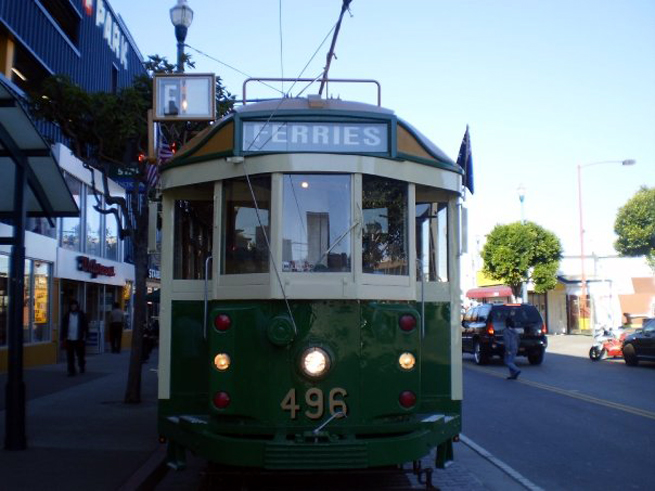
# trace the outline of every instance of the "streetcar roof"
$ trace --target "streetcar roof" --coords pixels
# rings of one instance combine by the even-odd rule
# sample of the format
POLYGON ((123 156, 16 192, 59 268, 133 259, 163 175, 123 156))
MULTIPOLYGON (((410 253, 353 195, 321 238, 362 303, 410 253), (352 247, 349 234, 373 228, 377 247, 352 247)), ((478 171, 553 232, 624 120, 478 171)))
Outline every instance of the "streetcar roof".
POLYGON ((359 102, 336 99, 323 99, 311 96, 306 98, 283 98, 250 103, 235 108, 234 112, 202 131, 181 148, 170 162, 166 164, 162 170, 170 167, 237 155, 248 155, 254 153, 240 150, 240 142, 235 139, 243 136, 240 130, 235 130, 235 126, 240 126, 244 121, 253 120, 263 121, 267 124, 272 121, 293 121, 296 117, 303 121, 323 121, 347 121, 355 123, 360 121, 384 123, 393 125, 391 130, 395 135, 386 155, 382 154, 375 155, 384 158, 403 159, 441 168, 462 174, 463 172, 451 158, 424 135, 405 120, 398 118, 392 110, 375 105, 359 102))

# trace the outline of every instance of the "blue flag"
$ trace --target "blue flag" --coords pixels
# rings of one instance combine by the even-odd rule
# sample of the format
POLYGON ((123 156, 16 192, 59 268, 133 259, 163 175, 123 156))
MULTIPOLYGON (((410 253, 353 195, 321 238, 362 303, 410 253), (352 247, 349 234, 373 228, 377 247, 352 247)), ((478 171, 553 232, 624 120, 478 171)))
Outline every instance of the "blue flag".
POLYGON ((464 184, 466 188, 468 188, 472 195, 474 192, 473 168, 471 147, 468 124, 466 130, 466 131, 460 147, 457 163, 464 171, 464 184))

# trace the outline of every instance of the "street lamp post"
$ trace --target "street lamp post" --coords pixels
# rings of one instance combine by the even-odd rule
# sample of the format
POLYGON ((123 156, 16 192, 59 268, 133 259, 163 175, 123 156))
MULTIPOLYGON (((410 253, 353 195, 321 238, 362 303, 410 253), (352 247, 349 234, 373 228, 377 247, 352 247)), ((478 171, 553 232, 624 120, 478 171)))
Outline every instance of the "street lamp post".
POLYGON ((193 18, 193 11, 187 4, 187 0, 177 0, 177 5, 176 5, 170 9, 170 15, 171 21, 175 28, 175 33, 177 41, 177 73, 184 73, 184 45, 188 29, 192 22, 193 18))
POLYGON ((579 215, 579 229, 580 239, 581 261, 581 292, 579 304, 579 324, 581 328, 582 320, 587 310, 587 281, 585 271, 584 235, 583 216, 582 187, 581 181, 582 171, 581 173, 582 168, 604 164, 615 164, 619 163, 625 166, 635 165, 636 161, 632 159, 627 159, 625 160, 613 160, 594 162, 577 165, 578 187, 579 215))
MULTIPOLYGON (((524 203, 526 192, 525 186, 521 183, 517 189, 517 192, 519 197, 521 208, 521 224, 525 225, 524 203)), ((522 287, 522 303, 528 303, 528 282, 529 278, 526 277, 523 282, 522 287)))

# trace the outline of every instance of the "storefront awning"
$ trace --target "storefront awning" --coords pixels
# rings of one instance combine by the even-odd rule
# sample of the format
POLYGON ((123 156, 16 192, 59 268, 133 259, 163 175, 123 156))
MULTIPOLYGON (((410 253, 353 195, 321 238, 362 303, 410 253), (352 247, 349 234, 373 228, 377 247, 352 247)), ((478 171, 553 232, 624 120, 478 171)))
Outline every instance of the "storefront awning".
POLYGON ((509 297, 512 295, 512 291, 510 287, 503 285, 494 286, 475 288, 471 289, 467 291, 466 296, 471 299, 480 298, 505 297, 509 297))
POLYGON ((17 166, 21 167, 25 170, 27 183, 25 190, 27 216, 42 216, 46 217, 67 216, 79 216, 79 210, 66 184, 60 169, 51 151, 50 146, 43 138, 5 80, 0 77, 0 177, 0 218, 13 218, 15 212, 14 207, 15 177, 17 166))

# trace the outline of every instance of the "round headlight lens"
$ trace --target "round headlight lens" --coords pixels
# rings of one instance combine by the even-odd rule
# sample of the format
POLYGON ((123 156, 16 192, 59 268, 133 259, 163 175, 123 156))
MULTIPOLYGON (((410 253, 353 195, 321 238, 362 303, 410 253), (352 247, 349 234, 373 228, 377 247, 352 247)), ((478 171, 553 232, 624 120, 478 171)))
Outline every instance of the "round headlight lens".
POLYGON ((401 354, 398 361, 401 368, 405 370, 409 370, 413 368, 414 367, 416 362, 415 358, 413 354, 408 352, 406 352, 401 354))
POLYGON ((325 374, 330 369, 330 358, 326 351, 320 348, 315 347, 307 349, 302 355, 301 360, 301 367, 305 374, 311 377, 319 377, 325 374))
POLYGON ((215 367, 220 371, 224 371, 228 369, 231 363, 231 361, 229 355, 225 353, 220 353, 215 356, 214 361, 215 367))

